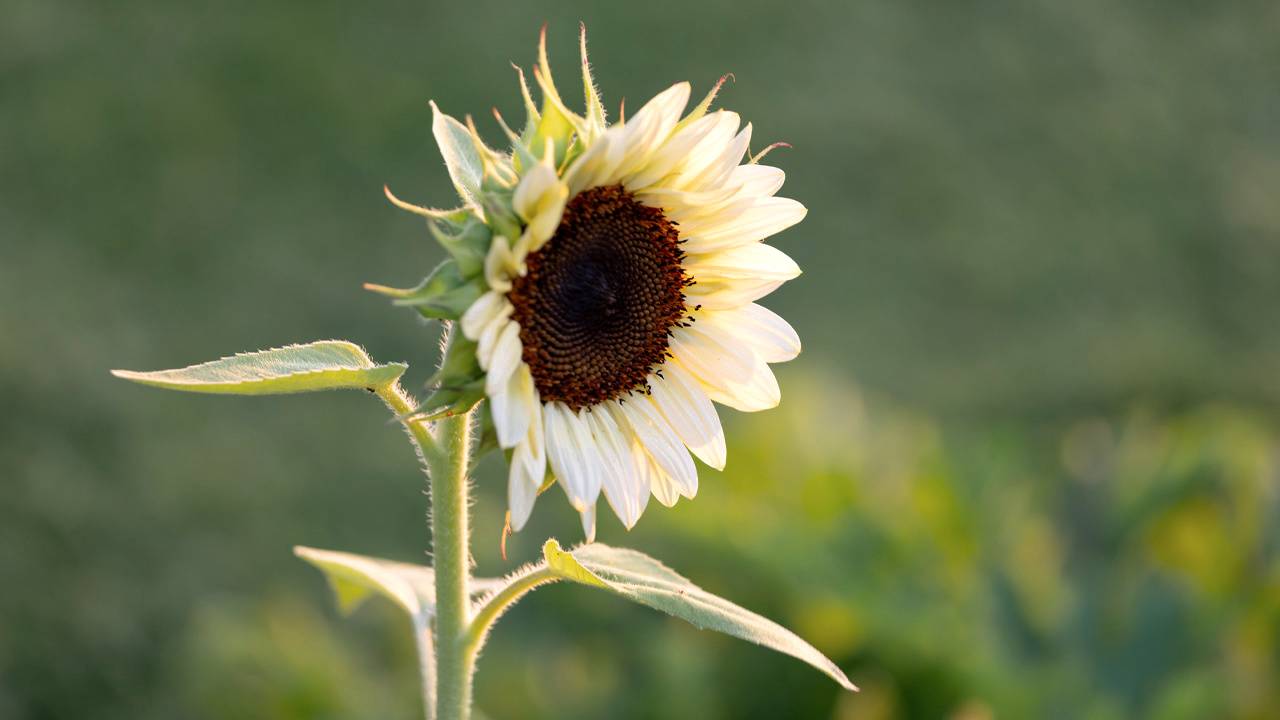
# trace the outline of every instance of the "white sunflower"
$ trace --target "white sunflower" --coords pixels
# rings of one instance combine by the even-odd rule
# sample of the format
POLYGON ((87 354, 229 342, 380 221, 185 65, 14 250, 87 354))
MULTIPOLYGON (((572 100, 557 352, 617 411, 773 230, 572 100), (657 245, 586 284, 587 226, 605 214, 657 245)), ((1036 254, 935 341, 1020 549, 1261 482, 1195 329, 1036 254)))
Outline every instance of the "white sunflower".
POLYGON ((714 402, 747 412, 776 407, 781 393, 768 364, 790 360, 800 352, 800 341, 788 322, 755 302, 801 272, 794 260, 761 241, 799 222, 807 211, 798 201, 776 197, 785 173, 747 157, 752 128, 731 111, 706 112, 720 84, 692 112, 685 114, 691 86, 680 82, 652 99, 630 118, 608 125, 587 67, 584 36, 583 65, 588 113, 582 118, 565 109, 547 71, 544 41, 535 75, 544 95, 544 110, 538 114, 524 91, 531 118, 524 136, 515 136, 510 157, 482 150, 491 187, 510 189, 509 202, 484 201, 486 222, 493 230, 483 269, 484 292, 461 315, 461 331, 473 341, 499 446, 510 451, 509 494, 511 528, 522 529, 540 492, 556 479, 581 517, 588 540, 594 537, 596 506, 601 492, 627 528, 636 525, 651 494, 667 507, 696 493, 699 479, 690 453, 717 470, 726 466, 725 440, 714 402), (515 216, 501 221, 503 206, 515 216))

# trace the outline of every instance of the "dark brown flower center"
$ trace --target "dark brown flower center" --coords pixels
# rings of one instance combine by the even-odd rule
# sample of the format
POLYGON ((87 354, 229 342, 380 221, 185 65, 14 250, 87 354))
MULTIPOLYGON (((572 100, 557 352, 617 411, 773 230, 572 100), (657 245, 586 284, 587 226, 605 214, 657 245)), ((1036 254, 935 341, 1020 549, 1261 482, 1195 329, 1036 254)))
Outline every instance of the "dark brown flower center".
POLYGON ((688 282, 680 264, 677 229, 658 209, 641 205, 620 185, 588 189, 569 201, 554 236, 539 250, 528 255, 526 276, 515 278, 509 297, 520 329, 524 362, 529 366, 542 402, 562 401, 574 409, 591 406, 647 386, 646 378, 653 366, 665 360, 670 329, 686 314, 682 290, 688 282))

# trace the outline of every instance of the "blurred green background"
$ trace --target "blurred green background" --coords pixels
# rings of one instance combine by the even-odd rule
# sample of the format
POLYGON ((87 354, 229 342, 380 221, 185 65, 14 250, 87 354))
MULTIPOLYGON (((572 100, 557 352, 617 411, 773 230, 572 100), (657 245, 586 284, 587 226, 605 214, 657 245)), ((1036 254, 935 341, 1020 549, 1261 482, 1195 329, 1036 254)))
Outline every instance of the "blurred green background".
MULTIPOLYGON (((894 0, 598 3, 8 0, 0 5, 0 718, 420 718, 408 624, 385 605, 339 619, 319 574, 290 555, 296 543, 421 562, 428 544, 423 480, 404 439, 378 404, 357 393, 239 400, 164 393, 113 380, 106 370, 175 368, 239 351, 335 337, 357 341, 382 361, 409 361, 411 386, 429 375, 436 332, 359 287, 364 281, 410 286, 440 258, 420 220, 386 203, 382 183, 413 203, 449 205, 453 193, 430 135, 430 98, 499 141, 489 108, 521 117, 513 61, 530 68, 543 21, 562 88, 573 88, 578 21, 587 22, 597 79, 611 109, 689 78, 700 96, 723 72, 735 73, 720 102, 754 122, 756 143, 791 142, 769 158, 790 173, 785 193, 811 208, 807 221, 775 239, 807 272, 766 301, 798 327, 807 352, 780 371, 783 406, 756 416, 725 411, 731 458, 723 475, 703 469, 700 497, 668 511, 654 504, 632 533, 604 518, 600 539, 652 553, 699 584, 793 628, 838 662, 864 690, 850 695, 806 665, 574 586, 541 589, 502 619, 480 664, 478 706, 488 718, 1188 719, 1280 718, 1280 74, 1280 5, 1273 2, 901 2, 894 0)), ((504 564, 497 551, 505 494, 501 462, 491 457, 478 474, 474 548, 480 574, 497 575, 535 557, 545 536, 575 542, 581 530, 558 490, 544 498, 504 564)))

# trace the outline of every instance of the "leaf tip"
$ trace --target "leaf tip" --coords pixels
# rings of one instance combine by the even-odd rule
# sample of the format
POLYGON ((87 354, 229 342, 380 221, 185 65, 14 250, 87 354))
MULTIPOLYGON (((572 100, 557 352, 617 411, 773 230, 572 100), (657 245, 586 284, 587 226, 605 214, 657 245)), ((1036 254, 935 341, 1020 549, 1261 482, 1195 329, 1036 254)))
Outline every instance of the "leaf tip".
POLYGON ((143 372, 117 369, 113 369, 109 371, 114 377, 142 384, 150 384, 147 377, 149 373, 143 372))
POLYGON ((293 554, 300 559, 317 566, 321 559, 325 551, 301 545, 297 545, 292 548, 293 554))

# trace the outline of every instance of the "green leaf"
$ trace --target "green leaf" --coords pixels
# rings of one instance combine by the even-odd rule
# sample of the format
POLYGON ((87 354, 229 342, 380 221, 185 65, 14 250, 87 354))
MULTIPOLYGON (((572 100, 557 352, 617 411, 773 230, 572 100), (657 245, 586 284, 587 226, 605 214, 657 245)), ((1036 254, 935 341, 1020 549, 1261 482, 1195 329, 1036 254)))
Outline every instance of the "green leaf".
MULTIPOLYGON (((348 614, 374 594, 384 596, 415 618, 430 618, 435 610, 434 574, 432 568, 418 565, 342 552, 295 546, 294 551, 297 556, 318 568, 324 573, 343 612, 348 614)), ((501 585, 500 580, 472 578, 470 588, 472 595, 483 594, 501 585)))
POLYGON ((543 551, 546 562, 549 568, 562 578, 585 584, 608 589, 612 589, 609 584, 582 566, 572 553, 563 551, 557 542, 553 539, 549 539, 544 545, 543 551))
POLYGON ((111 370, 115 376, 141 383, 170 389, 206 393, 248 395, 285 394, 344 388, 375 390, 389 386, 403 374, 407 366, 399 363, 376 365, 362 348, 346 341, 323 341, 314 343, 241 354, 181 369, 147 372, 111 370))
MULTIPOLYGON (((428 567, 347 553, 296 546, 293 550, 297 556, 320 569, 327 578, 343 614, 350 614, 371 596, 382 595, 408 613, 412 622, 423 679, 424 702, 431 718, 433 714, 436 681, 435 654, 431 626, 436 607, 433 570, 428 567)), ((490 592, 505 584, 497 579, 471 579, 470 591, 473 596, 490 592)))
POLYGON ((434 571, 428 567, 341 552, 297 546, 293 549, 297 556, 320 569, 325 575, 343 612, 349 614, 375 593, 383 596, 392 601, 412 616, 430 616, 435 612, 434 571))
POLYGON ((598 543, 587 544, 565 553, 553 539, 544 546, 544 556, 549 567, 562 578, 606 589, 631 600, 684 619, 699 628, 719 631, 795 657, 820 670, 849 690, 858 690, 837 666, 804 640, 773 622, 703 590, 654 559, 633 550, 614 548, 598 543))

